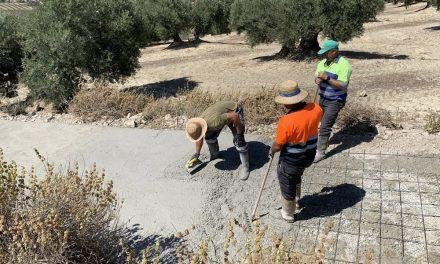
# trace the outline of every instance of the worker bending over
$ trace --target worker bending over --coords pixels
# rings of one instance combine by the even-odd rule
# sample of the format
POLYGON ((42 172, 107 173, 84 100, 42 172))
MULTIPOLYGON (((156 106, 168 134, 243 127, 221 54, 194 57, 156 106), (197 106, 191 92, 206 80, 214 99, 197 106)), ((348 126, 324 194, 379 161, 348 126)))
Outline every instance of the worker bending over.
POLYGON ((230 129, 233 135, 233 142, 235 147, 239 153, 242 165, 241 167, 240 178, 245 181, 249 176, 250 171, 249 166, 249 155, 248 146, 245 140, 244 134, 245 130, 244 113, 242 106, 238 103, 230 101, 220 101, 207 108, 199 117, 190 119, 187 123, 186 128, 186 133, 188 138, 195 143, 195 153, 186 164, 187 168, 189 172, 193 171, 203 163, 199 158, 203 143, 203 139, 205 140, 208 146, 210 154, 210 161, 218 158, 219 149, 218 138, 223 128, 227 125, 230 129))

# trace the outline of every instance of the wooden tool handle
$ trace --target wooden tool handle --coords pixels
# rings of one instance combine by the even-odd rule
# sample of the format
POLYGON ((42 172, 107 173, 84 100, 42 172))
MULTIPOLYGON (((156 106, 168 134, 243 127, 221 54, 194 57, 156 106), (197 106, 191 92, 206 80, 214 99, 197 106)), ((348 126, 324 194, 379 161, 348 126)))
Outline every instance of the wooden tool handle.
POLYGON ((250 220, 254 220, 255 218, 256 213, 261 197, 263 191, 267 180, 268 175, 270 171, 273 159, 273 157, 270 157, 269 164, 267 168, 266 172, 263 178, 262 182, 257 199, 254 207, 253 210, 251 218, 253 218, 250 220))

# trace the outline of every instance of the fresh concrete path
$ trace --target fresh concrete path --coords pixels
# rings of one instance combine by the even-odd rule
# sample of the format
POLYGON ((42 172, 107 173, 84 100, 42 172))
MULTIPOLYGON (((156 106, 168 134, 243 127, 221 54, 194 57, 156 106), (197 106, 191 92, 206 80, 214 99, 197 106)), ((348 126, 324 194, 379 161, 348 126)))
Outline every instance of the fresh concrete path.
POLYGON ((5 121, 0 121, 0 146, 4 151, 7 159, 11 159, 28 168, 33 165, 41 170, 41 165, 32 148, 37 148, 49 161, 66 166, 78 161, 81 168, 90 168, 95 161, 99 169, 105 167, 107 178, 113 180, 117 191, 124 202, 121 214, 124 220, 134 224, 139 224, 147 232, 169 233, 178 230, 183 230, 198 220, 197 216, 204 199, 203 184, 199 181, 189 181, 181 163, 192 153, 193 148, 186 139, 182 131, 158 131, 142 129, 131 129, 82 125, 69 125, 53 123, 41 123, 5 121), (181 176, 174 179, 173 176, 181 176))

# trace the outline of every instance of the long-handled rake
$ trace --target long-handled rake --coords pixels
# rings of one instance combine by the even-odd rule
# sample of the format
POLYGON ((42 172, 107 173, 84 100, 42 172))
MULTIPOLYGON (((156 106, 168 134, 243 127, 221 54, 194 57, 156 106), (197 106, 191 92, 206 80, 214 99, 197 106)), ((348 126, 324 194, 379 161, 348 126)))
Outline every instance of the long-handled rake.
POLYGON ((263 178, 262 182, 256 202, 254 206, 251 218, 251 221, 255 221, 256 219, 255 217, 257 209, 259 205, 262 194, 263 191, 266 184, 267 179, 270 171, 273 159, 273 157, 270 157, 269 163, 265 174, 263 178))
POLYGON ((313 99, 312 103, 315 103, 319 92, 320 87, 318 86, 317 86, 313 99))

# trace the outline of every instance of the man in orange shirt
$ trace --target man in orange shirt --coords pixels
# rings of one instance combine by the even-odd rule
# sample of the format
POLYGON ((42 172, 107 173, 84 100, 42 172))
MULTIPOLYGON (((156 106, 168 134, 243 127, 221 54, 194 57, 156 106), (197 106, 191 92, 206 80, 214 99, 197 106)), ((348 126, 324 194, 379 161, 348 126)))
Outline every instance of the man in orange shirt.
POLYGON ((280 155, 277 172, 282 196, 282 204, 281 215, 283 219, 289 222, 294 222, 294 216, 299 198, 301 194, 301 178, 305 169, 312 164, 316 154, 318 133, 318 126, 323 114, 321 107, 314 103, 305 103, 308 93, 298 88, 298 84, 294 81, 288 81, 282 82, 280 91, 278 95, 275 99, 276 102, 284 105, 286 109, 286 114, 279 119, 275 139, 269 154, 272 158, 276 152, 281 152, 280 155))

